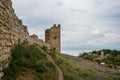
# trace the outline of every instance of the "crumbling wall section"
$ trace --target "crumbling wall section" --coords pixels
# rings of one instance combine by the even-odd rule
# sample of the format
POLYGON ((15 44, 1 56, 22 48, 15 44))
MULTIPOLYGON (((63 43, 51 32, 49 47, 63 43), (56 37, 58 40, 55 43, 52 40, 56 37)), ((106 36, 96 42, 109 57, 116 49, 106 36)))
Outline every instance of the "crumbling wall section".
POLYGON ((28 31, 27 26, 23 25, 22 20, 18 19, 18 18, 14 12, 13 7, 12 9, 12 4, 11 0, 0 0, 0 78, 5 74, 2 72, 4 68, 5 70, 6 66, 7 68, 11 57, 11 52, 10 54, 11 49, 14 45, 15 44, 19 42, 17 41, 21 41, 22 42, 26 40, 32 44, 35 43, 41 45, 41 46, 44 45, 48 47, 49 47, 49 44, 48 44, 37 38, 30 37, 28 31))

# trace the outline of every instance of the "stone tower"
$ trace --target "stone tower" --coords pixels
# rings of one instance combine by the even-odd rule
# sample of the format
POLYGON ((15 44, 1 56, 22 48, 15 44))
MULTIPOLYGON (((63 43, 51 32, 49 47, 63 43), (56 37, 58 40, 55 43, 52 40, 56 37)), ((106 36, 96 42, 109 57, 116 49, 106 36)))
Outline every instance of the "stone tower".
POLYGON ((52 27, 49 29, 45 30, 45 42, 50 44, 50 48, 54 50, 55 50, 55 51, 60 53, 61 49, 61 44, 60 46, 61 41, 60 43, 60 38, 61 34, 60 36, 60 31, 61 27, 60 29, 61 25, 60 24, 56 25, 55 23, 53 26, 54 27, 52 27))

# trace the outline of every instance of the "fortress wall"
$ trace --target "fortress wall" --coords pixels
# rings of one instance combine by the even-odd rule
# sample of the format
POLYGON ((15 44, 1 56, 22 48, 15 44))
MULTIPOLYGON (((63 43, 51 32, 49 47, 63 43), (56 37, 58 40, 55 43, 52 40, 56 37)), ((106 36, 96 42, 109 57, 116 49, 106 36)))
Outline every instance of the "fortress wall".
POLYGON ((4 68, 8 67, 9 62, 11 57, 11 52, 10 54, 11 49, 14 45, 15 44, 19 42, 17 41, 21 41, 22 42, 26 40, 32 44, 35 43, 40 45, 40 46, 44 45, 48 47, 50 47, 50 45, 37 38, 34 39, 33 37, 30 37, 28 31, 27 26, 23 25, 22 20, 18 19, 18 18, 15 13, 12 7, 12 3, 11 0, 0 0, 0 78, 5 74, 2 72, 4 68))

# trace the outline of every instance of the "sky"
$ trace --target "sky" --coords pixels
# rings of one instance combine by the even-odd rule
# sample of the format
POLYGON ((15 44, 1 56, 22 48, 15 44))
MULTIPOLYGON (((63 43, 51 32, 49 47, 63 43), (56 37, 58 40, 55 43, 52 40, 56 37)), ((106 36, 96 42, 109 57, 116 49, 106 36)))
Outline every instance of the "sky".
POLYGON ((13 4, 13 8, 15 9, 15 12, 20 19, 22 19, 22 20, 25 25, 27 25, 29 33, 32 34, 37 34, 39 37, 40 38, 44 40, 44 30, 53 26, 53 24, 61 24, 61 43, 62 53, 70 54, 71 55, 78 56, 80 53, 88 51, 106 49, 115 49, 120 50, 120 0, 12 0, 13 4))

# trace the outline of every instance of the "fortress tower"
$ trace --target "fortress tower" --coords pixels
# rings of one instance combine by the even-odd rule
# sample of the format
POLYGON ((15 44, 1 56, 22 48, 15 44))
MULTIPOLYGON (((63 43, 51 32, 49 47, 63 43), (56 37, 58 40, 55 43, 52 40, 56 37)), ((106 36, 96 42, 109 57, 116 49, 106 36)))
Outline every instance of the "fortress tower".
POLYGON ((56 25, 55 23, 52 28, 45 30, 45 42, 50 44, 50 48, 58 52, 62 51, 61 50, 61 47, 60 42, 61 44, 60 39, 60 31, 61 27, 60 29, 61 25, 60 24, 56 25))

